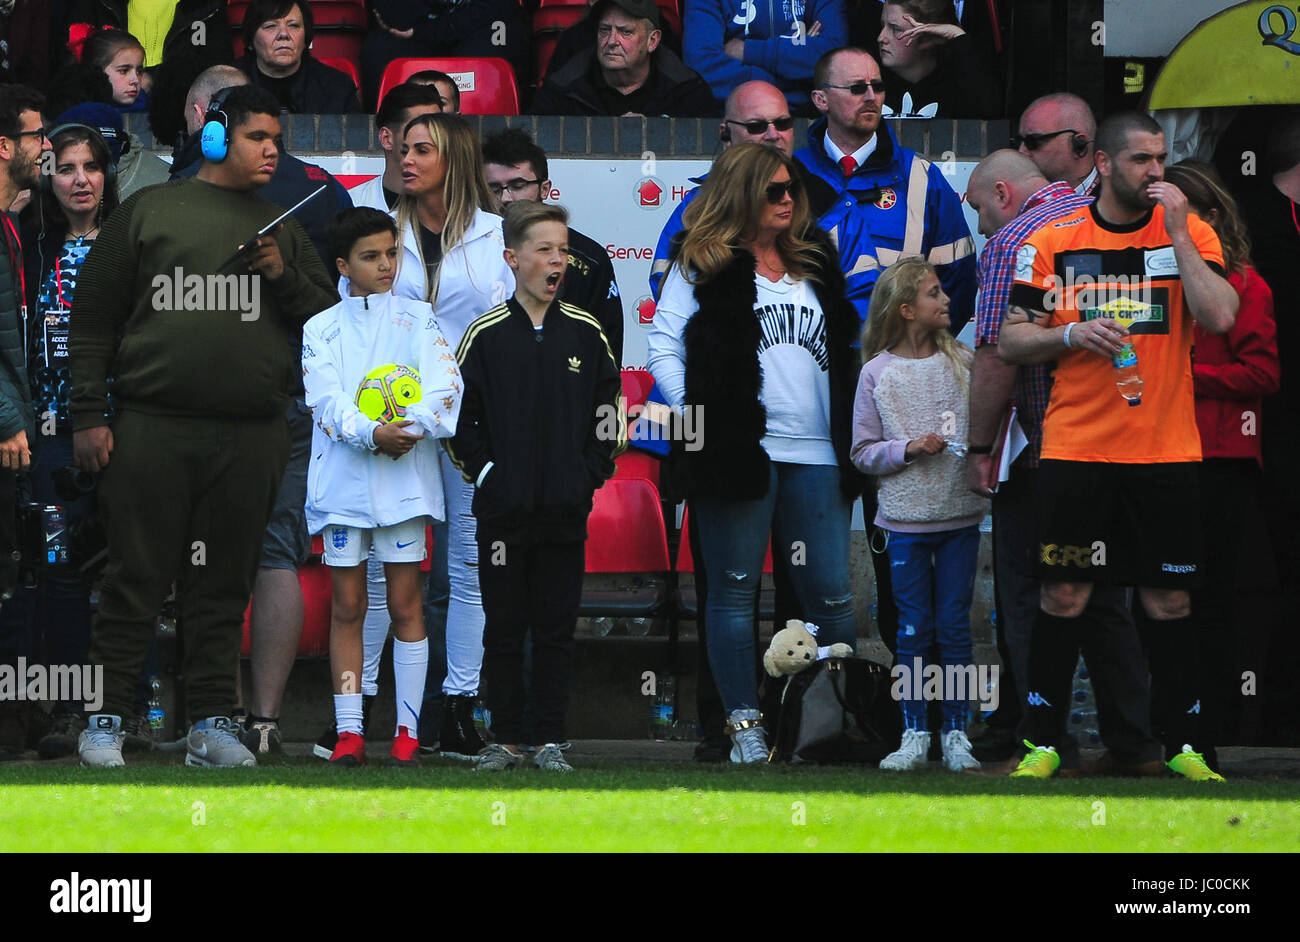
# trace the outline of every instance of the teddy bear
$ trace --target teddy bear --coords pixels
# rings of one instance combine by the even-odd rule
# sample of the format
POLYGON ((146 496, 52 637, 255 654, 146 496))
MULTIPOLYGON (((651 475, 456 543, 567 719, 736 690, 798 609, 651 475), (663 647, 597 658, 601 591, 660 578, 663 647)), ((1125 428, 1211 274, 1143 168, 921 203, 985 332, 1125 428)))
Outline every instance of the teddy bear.
POLYGON ((775 678, 799 673, 815 661, 831 657, 851 657, 854 653, 853 647, 845 643, 838 643, 827 646, 818 646, 816 640, 818 626, 791 618, 784 628, 776 633, 763 657, 763 665, 768 675, 775 678))

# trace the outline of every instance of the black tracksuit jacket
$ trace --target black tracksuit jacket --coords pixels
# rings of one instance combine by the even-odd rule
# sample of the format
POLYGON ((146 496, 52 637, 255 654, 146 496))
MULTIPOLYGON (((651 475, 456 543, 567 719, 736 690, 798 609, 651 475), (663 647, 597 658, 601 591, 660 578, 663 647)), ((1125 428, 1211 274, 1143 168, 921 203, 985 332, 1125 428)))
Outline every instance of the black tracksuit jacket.
POLYGON ((457 353, 465 386, 455 437, 444 442, 452 461, 469 482, 478 482, 473 502, 479 542, 519 543, 584 541, 594 491, 614 473, 614 457, 625 449, 627 441, 626 415, 619 369, 598 321, 582 309, 556 300, 548 309, 539 332, 514 297, 475 320, 465 333, 457 353), (493 466, 480 478, 490 461, 493 466))

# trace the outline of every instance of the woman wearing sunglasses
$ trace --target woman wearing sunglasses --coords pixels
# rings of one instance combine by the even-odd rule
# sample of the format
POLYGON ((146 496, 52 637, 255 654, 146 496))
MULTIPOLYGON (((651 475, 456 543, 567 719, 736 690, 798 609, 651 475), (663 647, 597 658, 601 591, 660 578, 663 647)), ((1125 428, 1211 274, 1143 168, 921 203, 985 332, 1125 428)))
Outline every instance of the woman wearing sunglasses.
POLYGON ((763 762, 768 754, 758 709, 754 608, 769 533, 774 531, 773 553, 785 553, 804 616, 820 627, 819 644, 855 641, 848 554, 851 501, 860 493, 862 480, 849 461, 852 409, 858 366, 851 346, 859 323, 853 306, 846 302, 837 251, 813 221, 791 158, 770 147, 749 143, 731 146, 718 160, 685 215, 680 249, 664 283, 649 341, 649 368, 673 409, 692 409, 702 431, 697 449, 680 452, 681 485, 697 525, 709 587, 706 614, 708 656, 728 719, 732 762, 763 762))

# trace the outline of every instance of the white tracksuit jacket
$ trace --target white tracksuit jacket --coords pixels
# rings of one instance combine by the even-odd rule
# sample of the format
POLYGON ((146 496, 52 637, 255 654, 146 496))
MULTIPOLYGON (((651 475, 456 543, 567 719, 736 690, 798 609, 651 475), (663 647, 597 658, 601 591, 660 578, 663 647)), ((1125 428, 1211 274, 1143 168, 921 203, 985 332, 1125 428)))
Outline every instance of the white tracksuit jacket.
POLYGON ((421 516, 446 519, 436 439, 453 436, 461 403, 462 383, 454 352, 427 303, 394 297, 391 293, 348 298, 307 320, 303 333, 303 373, 307 404, 315 422, 309 468, 306 513, 310 533, 320 532, 328 523, 370 529, 397 524, 421 516), (416 423, 407 429, 427 435, 398 460, 374 452, 373 433, 380 423, 366 418, 356 406, 356 391, 367 372, 390 363, 409 366, 420 374, 423 399, 407 408, 406 418, 416 423))

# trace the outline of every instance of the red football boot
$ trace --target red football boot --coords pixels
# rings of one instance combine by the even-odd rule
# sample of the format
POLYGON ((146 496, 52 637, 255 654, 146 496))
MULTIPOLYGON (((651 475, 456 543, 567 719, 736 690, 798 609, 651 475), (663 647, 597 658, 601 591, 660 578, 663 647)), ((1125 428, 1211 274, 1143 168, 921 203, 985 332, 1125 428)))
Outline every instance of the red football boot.
POLYGON ((364 736, 350 732, 345 732, 339 735, 338 741, 328 761, 341 767, 356 767, 366 764, 364 736))

